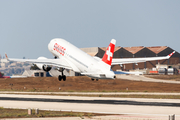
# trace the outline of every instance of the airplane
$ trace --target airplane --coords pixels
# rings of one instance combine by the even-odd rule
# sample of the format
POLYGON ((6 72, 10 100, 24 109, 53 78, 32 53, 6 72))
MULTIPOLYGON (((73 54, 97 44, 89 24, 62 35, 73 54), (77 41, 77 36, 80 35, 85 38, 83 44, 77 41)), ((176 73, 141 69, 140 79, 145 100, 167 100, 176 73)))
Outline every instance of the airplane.
MULTIPOLYGON (((111 65, 115 65, 119 64, 119 65, 131 63, 136 63, 150 61, 168 59, 176 52, 174 51, 170 54, 166 56, 161 57, 157 57, 137 58, 120 58, 113 59, 113 57, 116 41, 115 39, 112 39, 108 47, 107 48, 105 53, 102 59, 98 57, 93 57, 89 55, 83 51, 62 38, 54 38, 56 39, 52 39, 48 45, 48 48, 50 52, 51 52, 55 59, 49 59, 44 57, 40 57, 37 59, 20 59, 8 58, 6 53, 5 55, 7 60, 9 61, 13 61, 26 62, 35 64, 41 69, 42 69, 47 72, 50 71, 53 66, 57 67, 58 69, 62 74, 58 76, 58 80, 61 81, 61 80, 66 81, 66 77, 63 73, 64 69, 69 69, 75 71, 73 72, 81 73, 81 75, 85 75, 89 77, 93 80, 104 79, 115 79, 115 74, 111 69, 111 65)), ((127 72, 123 72, 125 73, 129 74, 127 72)))

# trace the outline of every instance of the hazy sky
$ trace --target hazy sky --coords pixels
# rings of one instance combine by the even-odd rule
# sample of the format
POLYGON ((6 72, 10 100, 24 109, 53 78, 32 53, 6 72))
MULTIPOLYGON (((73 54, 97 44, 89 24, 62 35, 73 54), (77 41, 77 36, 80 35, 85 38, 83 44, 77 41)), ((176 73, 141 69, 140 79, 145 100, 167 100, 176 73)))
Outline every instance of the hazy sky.
POLYGON ((49 58, 53 57, 48 50, 47 46, 50 40, 54 38, 62 38, 81 48, 88 47, 107 47, 112 38, 117 39, 116 46, 128 47, 135 46, 168 46, 179 52, 180 52, 180 0, 0 0, 0 53, 3 57, 5 52, 7 53, 10 58, 20 58, 24 57, 29 58, 36 58, 40 56, 44 56, 49 58))

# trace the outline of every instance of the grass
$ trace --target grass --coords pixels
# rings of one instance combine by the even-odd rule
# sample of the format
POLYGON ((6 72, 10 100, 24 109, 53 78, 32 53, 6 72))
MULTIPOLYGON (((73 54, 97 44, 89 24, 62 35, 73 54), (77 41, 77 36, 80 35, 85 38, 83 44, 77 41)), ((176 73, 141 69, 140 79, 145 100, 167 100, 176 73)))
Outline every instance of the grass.
MULTIPOLYGON (((153 82, 130 81, 121 79, 111 80, 100 80, 97 82, 93 82, 87 77, 68 77, 67 81, 66 82, 62 81, 60 82, 55 78, 54 77, 50 78, 46 77, 47 78, 34 78, 14 79, 0 79, 0 91, 16 91, 35 92, 145 92, 143 91, 152 92, 180 92, 180 84, 179 84, 157 83, 153 82)), ((175 78, 180 76, 174 76, 175 78)))
MULTIPOLYGON (((142 92, 144 91, 132 90, 82 90, 78 91, 76 90, 72 90, 58 91, 49 90, 37 89, 31 89, 25 90, 11 89, 0 89, 0 91, 8 91, 23 92, 73 92, 71 93, 76 92, 95 92, 93 93, 98 92, 142 92)), ((145 91, 147 91, 146 89, 145 91)))
POLYGON ((35 110, 32 110, 32 114, 30 115, 28 114, 28 110, 26 109, 12 109, 0 107, 0 118, 29 118, 44 117, 78 117, 82 118, 87 117, 91 118, 93 116, 98 116, 103 114, 87 113, 70 112, 54 111, 49 111, 39 110, 39 114, 35 114, 35 110))
MULTIPOLYGON (((17 92, 52 92, 51 94, 46 93, 43 95, 51 95, 72 96, 78 96, 99 97, 124 97, 129 98, 133 97, 138 98, 158 98, 175 99, 179 99, 178 95, 173 96, 163 95, 111 95, 103 95, 103 93, 107 92, 111 93, 112 92, 123 92, 127 93, 134 92, 142 92, 147 93, 151 92, 168 93, 179 93, 180 91, 180 84, 157 83, 151 82, 147 82, 131 81, 116 79, 118 80, 100 80, 97 82, 92 82, 89 78, 85 77, 69 77, 69 79, 65 82, 60 82, 55 78, 36 78, 16 79, 11 79, 3 80, 5 79, 0 79, 0 87, 1 87, 0 91, 10 91, 10 93, 17 92), (100 92, 100 94, 96 95, 83 95, 84 92, 90 92, 95 93, 100 92), (72 94, 67 94, 65 95, 60 93, 58 94, 54 94, 53 92, 69 92, 72 94), (77 95, 79 94, 74 94, 74 92, 78 92, 83 94, 77 95), (9 85, 13 83, 13 86, 9 86, 9 85), (58 90, 60 86, 61 90, 58 90)), ((172 75, 174 76, 166 75, 147 75, 150 77, 156 77, 164 79, 165 78, 170 80, 171 79, 176 79, 176 80, 180 79, 180 75, 172 75)), ((37 94, 35 93, 26 93, 28 94, 35 95, 37 94)), ((43 94, 41 93, 36 93, 39 95, 43 94)), ((1 95, 4 92, 0 92, 1 95)), ((23 94, 25 93, 21 93, 19 94, 23 94)))

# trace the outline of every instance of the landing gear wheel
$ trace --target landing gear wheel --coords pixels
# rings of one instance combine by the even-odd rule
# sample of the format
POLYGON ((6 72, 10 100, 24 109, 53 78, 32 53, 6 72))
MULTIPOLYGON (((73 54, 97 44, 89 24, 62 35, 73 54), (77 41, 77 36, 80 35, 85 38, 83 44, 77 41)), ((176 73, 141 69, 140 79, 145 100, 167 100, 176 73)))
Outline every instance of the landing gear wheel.
POLYGON ((66 81, 66 76, 64 74, 62 77, 63 81, 66 81))
POLYGON ((94 81, 94 79, 90 79, 93 81, 94 81))
POLYGON ((62 76, 60 74, 58 77, 59 82, 60 81, 62 80, 62 76))
POLYGON ((65 68, 60 68, 59 71, 62 72, 62 75, 60 75, 58 76, 58 80, 61 81, 61 80, 66 81, 66 77, 63 73, 64 69, 65 68))

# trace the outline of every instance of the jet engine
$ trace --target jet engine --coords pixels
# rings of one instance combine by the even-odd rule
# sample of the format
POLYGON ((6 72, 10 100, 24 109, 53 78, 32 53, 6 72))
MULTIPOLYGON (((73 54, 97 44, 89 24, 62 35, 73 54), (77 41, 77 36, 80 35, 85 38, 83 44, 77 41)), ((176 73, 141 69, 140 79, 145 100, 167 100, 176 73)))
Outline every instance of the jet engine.
POLYGON ((52 67, 47 65, 43 65, 42 67, 44 71, 49 72, 50 71, 52 67))
MULTIPOLYGON (((45 72, 49 72, 51 69, 53 67, 45 64, 36 64, 39 69, 43 69, 45 72)), ((45 57, 40 57, 37 59, 48 59, 45 57)))

